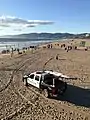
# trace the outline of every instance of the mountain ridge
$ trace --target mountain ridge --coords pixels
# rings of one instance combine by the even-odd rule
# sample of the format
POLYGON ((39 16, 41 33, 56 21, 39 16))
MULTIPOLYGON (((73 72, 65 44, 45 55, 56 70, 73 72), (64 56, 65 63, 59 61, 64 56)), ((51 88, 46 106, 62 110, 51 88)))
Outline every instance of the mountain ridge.
POLYGON ((57 39, 70 38, 90 38, 90 33, 84 33, 78 34, 64 33, 28 33, 26 34, 12 35, 0 36, 0 38, 10 38, 23 39, 57 39))

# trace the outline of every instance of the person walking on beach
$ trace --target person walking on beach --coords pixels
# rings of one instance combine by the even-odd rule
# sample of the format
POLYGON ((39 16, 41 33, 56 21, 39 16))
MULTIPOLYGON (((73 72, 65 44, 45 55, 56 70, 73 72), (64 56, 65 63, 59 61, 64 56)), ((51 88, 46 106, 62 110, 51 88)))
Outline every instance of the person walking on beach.
POLYGON ((19 47, 17 50, 17 51, 19 55, 19 47))
POLYGON ((13 49, 12 47, 11 54, 11 58, 13 55, 13 49))
POLYGON ((52 45, 51 43, 51 47, 52 49, 52 45))

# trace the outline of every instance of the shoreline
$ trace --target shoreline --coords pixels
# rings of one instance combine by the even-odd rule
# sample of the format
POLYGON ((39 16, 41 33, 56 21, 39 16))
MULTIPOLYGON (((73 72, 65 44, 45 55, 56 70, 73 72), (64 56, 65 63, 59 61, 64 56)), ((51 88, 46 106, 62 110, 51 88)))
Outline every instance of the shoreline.
MULTIPOLYGON (((60 47, 62 44, 66 44, 67 47, 69 45, 76 46, 74 45, 78 46, 79 49, 82 50, 86 48, 88 46, 90 50, 90 41, 86 39, 69 39, 65 40, 57 40, 46 42, 42 42, 38 44, 38 43, 30 46, 36 46, 38 50, 39 49, 46 47, 46 49, 48 44, 52 44, 52 48, 57 48, 55 49, 60 48, 58 49, 62 48, 60 47), (89 43, 89 44, 84 47, 80 47, 80 45, 79 47, 80 41, 85 41, 89 43)), ((19 48, 20 52, 22 52, 23 55, 23 51, 28 52, 26 51, 31 52, 32 50, 29 45, 29 47, 24 46, 24 47, 23 46, 20 50, 19 48), (22 48, 27 48, 26 50, 22 48)), ((7 56, 11 56, 12 52, 11 49, 9 53, 4 53, 6 54, 2 53, 1 52, 0 50, 0 58, 7 56)), ((13 51, 13 55, 17 55, 18 53, 17 49, 16 51, 13 51)), ((7 50, 8 50, 8 49, 7 48, 7 50)), ((33 48, 33 50, 34 50, 34 49, 33 48)), ((3 50, 2 49, 2 51, 3 51, 3 50)))

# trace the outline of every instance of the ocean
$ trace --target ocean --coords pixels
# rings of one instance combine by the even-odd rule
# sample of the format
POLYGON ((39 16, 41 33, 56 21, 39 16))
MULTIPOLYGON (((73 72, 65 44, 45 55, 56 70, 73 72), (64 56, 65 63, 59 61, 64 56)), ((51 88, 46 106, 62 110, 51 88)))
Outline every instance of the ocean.
POLYGON ((34 45, 36 46, 39 45, 51 42, 54 40, 24 40, 16 41, 18 40, 15 41, 11 40, 13 41, 9 40, 11 41, 7 40, 9 41, 0 41, 0 52, 3 50, 11 50, 12 48, 15 49, 15 48, 18 49, 16 48, 22 49, 24 47, 28 47, 34 45))

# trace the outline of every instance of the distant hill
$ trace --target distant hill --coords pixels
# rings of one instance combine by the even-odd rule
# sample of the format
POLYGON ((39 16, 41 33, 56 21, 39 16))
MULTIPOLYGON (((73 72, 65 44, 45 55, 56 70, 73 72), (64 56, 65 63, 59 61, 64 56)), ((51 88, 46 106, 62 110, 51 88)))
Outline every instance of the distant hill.
POLYGON ((30 33, 28 34, 24 34, 16 35, 2 36, 0 38, 9 38, 13 39, 11 38, 16 39, 46 39, 44 40, 49 39, 59 39, 70 38, 74 39, 72 38, 90 38, 90 34, 88 33, 77 34, 63 33, 30 33))

